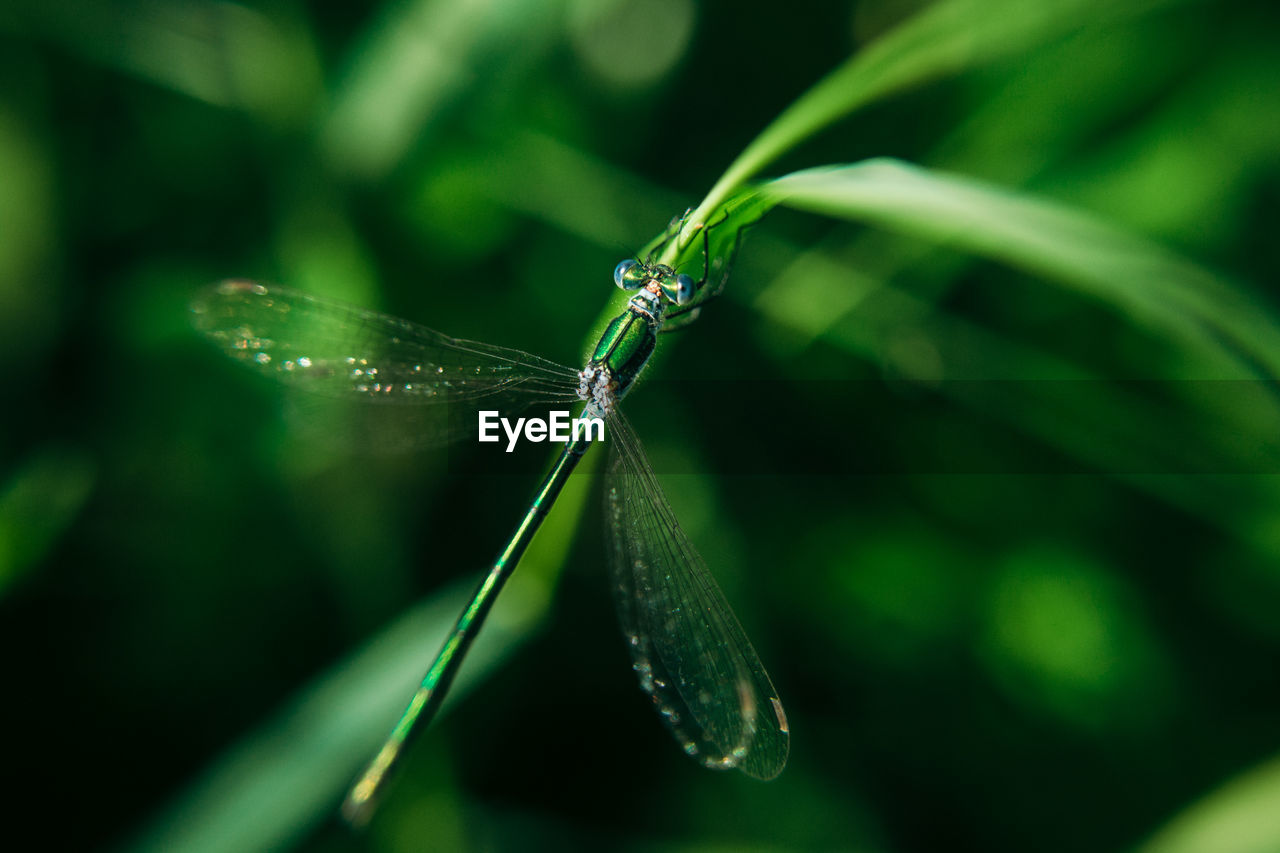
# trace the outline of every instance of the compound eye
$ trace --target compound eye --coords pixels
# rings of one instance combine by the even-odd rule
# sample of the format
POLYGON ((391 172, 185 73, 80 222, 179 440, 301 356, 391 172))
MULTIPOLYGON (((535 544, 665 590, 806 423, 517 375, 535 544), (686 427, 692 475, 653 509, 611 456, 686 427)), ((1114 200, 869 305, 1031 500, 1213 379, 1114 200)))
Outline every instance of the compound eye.
POLYGON ((629 259, 623 261, 617 265, 614 271, 614 280, 616 285, 620 288, 626 290, 632 290, 636 289, 640 286, 641 282, 637 276, 634 280, 627 276, 637 265, 637 261, 629 259))
POLYGON ((690 276, 684 274, 676 275, 676 291, 675 300, 678 305, 684 305, 694 296, 695 284, 693 280, 690 276))

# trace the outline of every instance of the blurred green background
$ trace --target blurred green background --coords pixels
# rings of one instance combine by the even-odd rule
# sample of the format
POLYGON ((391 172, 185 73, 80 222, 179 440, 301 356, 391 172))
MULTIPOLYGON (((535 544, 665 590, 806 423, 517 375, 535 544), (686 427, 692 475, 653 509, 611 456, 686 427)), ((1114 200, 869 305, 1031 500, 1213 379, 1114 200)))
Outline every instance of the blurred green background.
MULTIPOLYGON (((671 337, 627 408, 683 521, 749 631, 787 706, 794 740, 789 769, 772 784, 704 771, 679 753, 637 689, 609 601, 597 482, 578 474, 498 609, 446 715, 420 740, 395 791, 369 830, 353 835, 331 817, 342 792, 409 696, 461 600, 517 520, 549 448, 535 447, 504 473, 473 449, 378 455, 299 415, 277 387, 225 360, 190 328, 186 304, 200 286, 231 275, 277 282, 577 365, 614 290, 610 270, 700 197, 762 127, 829 70, 926 5, 914 2, 771 3, 677 0, 437 0, 376 4, 15 1, 0 10, 0 394, 0 638, 9 835, 33 832, 43 848, 407 850, 1280 850, 1280 456, 1274 376, 1229 373, 1128 310, 917 239, 782 211, 750 230, 726 293, 690 330, 671 337)), ((1076 205, 1234 279, 1263 318, 1275 317, 1280 193, 1280 14, 1271 2, 1143 2, 1078 6, 1078 17, 1046 39, 874 105, 796 151, 769 172, 888 155, 1076 205)))

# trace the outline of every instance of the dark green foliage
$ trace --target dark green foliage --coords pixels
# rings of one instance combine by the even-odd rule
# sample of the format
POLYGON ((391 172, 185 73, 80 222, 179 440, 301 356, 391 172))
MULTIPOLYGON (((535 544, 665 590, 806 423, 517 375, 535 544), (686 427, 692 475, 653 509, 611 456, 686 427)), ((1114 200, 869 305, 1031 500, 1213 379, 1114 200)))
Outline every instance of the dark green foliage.
MULTIPOLYGON (((1276 213, 1280 192, 1280 61, 1275 4, 1090 0, 819 3, 428 1, 363 6, 18 0, 0 13, 0 393, 0 611, 9 833, 76 850, 120 843, 163 849, 527 849, 1266 850, 1280 846, 1274 755, 1280 729, 1280 532, 1276 213), (626 404, 679 516, 743 621, 785 701, 793 734, 789 768, 771 784, 707 772, 678 754, 635 686, 606 591, 599 497, 587 475, 572 479, 480 638, 451 708, 424 737, 368 834, 354 837, 330 822, 344 787, 399 711, 462 599, 524 508, 548 448, 497 460, 475 447, 385 456, 339 411, 306 407, 216 354, 191 327, 186 304, 203 285, 232 276, 277 282, 577 366, 622 299, 610 273, 691 208, 685 225, 711 224, 711 259, 737 258, 721 297, 663 345, 626 404)), ((704 259, 697 229, 657 259, 697 278, 704 259)))

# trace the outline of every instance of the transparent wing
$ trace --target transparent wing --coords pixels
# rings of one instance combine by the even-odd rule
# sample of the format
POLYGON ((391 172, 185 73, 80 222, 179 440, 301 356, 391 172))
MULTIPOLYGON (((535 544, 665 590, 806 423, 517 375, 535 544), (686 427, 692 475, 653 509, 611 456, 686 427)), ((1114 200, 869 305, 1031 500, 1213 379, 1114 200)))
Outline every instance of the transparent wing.
POLYGON ((755 778, 771 779, 782 771, 789 752, 789 729, 778 696, 756 653, 704 563, 680 527, 629 424, 616 409, 607 418, 613 450, 606 481, 606 501, 614 591, 624 633, 642 689, 649 694, 664 721, 686 753, 712 768, 734 767, 755 778))
POLYGON ((398 410, 395 417, 379 419, 395 423, 396 443, 431 444, 452 440, 474 425, 475 409, 495 409, 508 416, 533 404, 569 403, 577 400, 577 371, 518 350, 453 338, 407 321, 282 288, 235 279, 211 287, 191 303, 197 327, 230 356, 307 394, 340 399, 357 399, 398 410), (471 417, 447 417, 446 408, 461 402, 471 417))

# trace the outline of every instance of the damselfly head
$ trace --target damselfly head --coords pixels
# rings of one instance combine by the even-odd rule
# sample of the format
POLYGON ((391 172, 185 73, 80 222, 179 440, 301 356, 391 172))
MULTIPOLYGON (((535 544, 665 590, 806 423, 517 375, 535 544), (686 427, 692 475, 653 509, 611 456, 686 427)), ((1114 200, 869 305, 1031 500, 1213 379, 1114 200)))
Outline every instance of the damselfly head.
POLYGON ((630 291, 643 288, 652 293, 660 292, 670 301, 678 305, 683 305, 690 301, 694 295, 696 284, 690 276, 676 273, 668 266, 661 264, 647 264, 629 259, 618 264, 614 271, 614 281, 619 288, 630 291))

